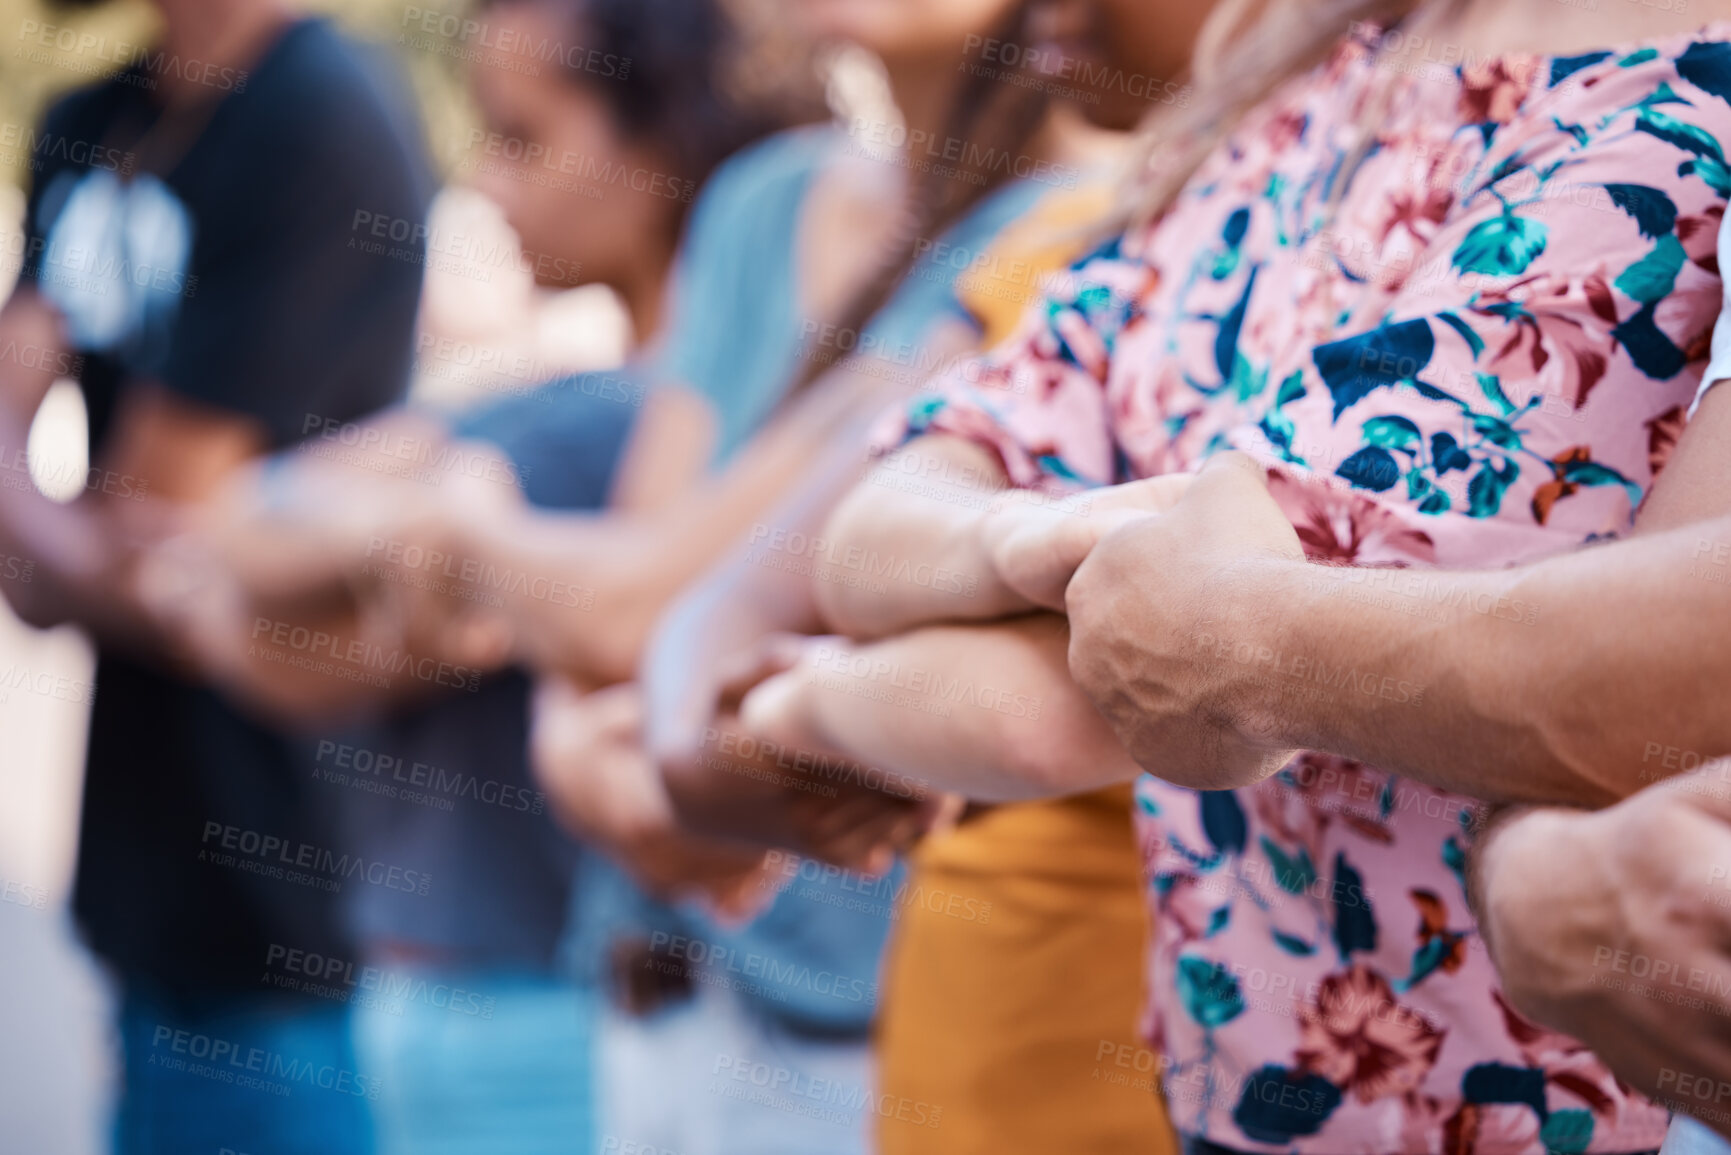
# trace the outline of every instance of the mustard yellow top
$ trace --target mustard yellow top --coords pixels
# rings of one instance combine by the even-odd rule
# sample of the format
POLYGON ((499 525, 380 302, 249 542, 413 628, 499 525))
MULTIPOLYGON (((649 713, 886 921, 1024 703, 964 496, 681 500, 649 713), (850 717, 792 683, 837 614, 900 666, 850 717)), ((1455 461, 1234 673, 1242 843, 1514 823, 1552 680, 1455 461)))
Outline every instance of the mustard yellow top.
MULTIPOLYGON (((1173 1155, 1176 1145, 1159 1092, 1155 1057, 1136 1041, 1147 918, 1131 824, 1131 789, 1128 785, 1068 799, 997 807, 917 849, 886 961, 878 1044, 882 1095, 926 1105, 921 1126, 879 1112, 878 1148, 882 1155, 1015 1155, 1022 1152, 1073 1155, 1173 1155)), ((1029 302, 1037 298, 1040 273, 1067 267, 1088 241, 1084 226, 1108 210, 1111 190, 1092 187, 1047 197, 1020 221, 1004 230, 979 269, 957 279, 958 294, 983 326, 986 346, 1007 337, 1029 302)))

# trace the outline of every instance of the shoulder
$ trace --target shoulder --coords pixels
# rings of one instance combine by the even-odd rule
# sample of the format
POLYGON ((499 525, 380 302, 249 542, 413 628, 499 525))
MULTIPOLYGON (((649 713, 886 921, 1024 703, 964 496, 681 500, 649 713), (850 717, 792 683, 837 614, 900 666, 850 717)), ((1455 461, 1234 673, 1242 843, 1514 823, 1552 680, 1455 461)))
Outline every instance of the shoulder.
POLYGON ((236 94, 236 119, 262 139, 293 150, 300 163, 378 157, 378 150, 403 151, 419 148, 419 128, 413 106, 392 62, 380 51, 348 39, 322 18, 299 21, 283 33, 283 39, 249 76, 236 94))
POLYGON ((45 110, 35 134, 23 142, 33 152, 77 141, 95 145, 132 94, 124 79, 127 74, 123 73, 118 76, 75 89, 60 96, 45 110))
POLYGON ((790 197, 802 197, 813 176, 823 168, 838 146, 840 134, 832 125, 823 124, 795 128, 776 133, 743 149, 723 162, 708 180, 698 198, 698 212, 708 216, 730 216, 744 213, 769 212, 790 197))
POLYGON ((1607 134, 1633 130, 1638 136, 1629 147, 1661 155, 1685 154, 1711 158, 1722 165, 1731 141, 1731 23, 1718 23, 1698 31, 1615 48, 1542 61, 1530 81, 1538 90, 1527 106, 1527 119, 1573 135, 1585 148, 1615 139, 1607 134))

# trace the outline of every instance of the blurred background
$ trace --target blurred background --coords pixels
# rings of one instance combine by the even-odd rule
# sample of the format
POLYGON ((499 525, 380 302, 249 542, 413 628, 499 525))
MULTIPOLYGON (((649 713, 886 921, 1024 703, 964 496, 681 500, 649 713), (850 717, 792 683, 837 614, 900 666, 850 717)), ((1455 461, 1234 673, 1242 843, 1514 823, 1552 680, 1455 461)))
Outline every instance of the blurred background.
MULTIPOLYGON (((107 994, 101 975, 76 938, 68 910, 93 662, 90 647, 69 627, 40 633, 21 624, 0 600, 0 1150, 38 1155, 97 1152, 103 1145, 115 1054, 106 1032, 107 994)), ((415 397, 446 407, 524 386, 522 380, 475 370, 479 364, 535 364, 538 376, 619 363, 628 339, 628 322, 610 290, 593 286, 560 292, 537 289, 526 269, 491 263, 482 276, 443 266, 427 274, 420 325, 461 356, 417 365, 415 397)), ((90 83, 109 67, 85 53, 44 48, 31 33, 43 22, 103 37, 106 43, 149 44, 156 17, 144 3, 116 0, 92 10, 52 9, 33 0, 0 0, 0 301, 11 292, 20 263, 30 132, 51 100, 68 88, 90 83)), ((346 30, 394 56, 419 105, 431 154, 447 179, 459 169, 470 130, 478 122, 458 59, 437 40, 407 30, 408 13, 463 12, 467 5, 429 0, 343 0, 302 5, 333 16, 346 30)), ((49 495, 69 498, 79 490, 87 467, 83 402, 74 382, 57 383, 29 433, 32 480, 49 495)), ((469 189, 448 184, 435 204, 431 229, 484 238, 511 233, 492 204, 469 189)))

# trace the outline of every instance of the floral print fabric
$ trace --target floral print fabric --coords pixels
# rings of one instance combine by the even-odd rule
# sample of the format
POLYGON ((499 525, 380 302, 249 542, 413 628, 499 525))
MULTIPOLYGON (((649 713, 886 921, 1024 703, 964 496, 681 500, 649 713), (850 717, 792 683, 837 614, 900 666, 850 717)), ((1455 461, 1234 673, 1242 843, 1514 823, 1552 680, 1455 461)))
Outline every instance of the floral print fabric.
MULTIPOLYGON (((1084 260, 992 355, 954 370, 909 410, 890 440, 927 432, 960 434, 994 447, 1017 484, 1063 490, 1188 469, 1224 446, 1257 455, 1313 559, 1370 568, 1363 595, 1423 618, 1452 595, 1422 569, 1516 564, 1624 531, 1676 439, 1700 379, 1721 297, 1715 243, 1731 184, 1731 48, 1719 30, 1570 59, 1512 56, 1415 74, 1362 27, 1320 68, 1263 105, 1195 176, 1166 216, 1084 260), (1363 123, 1375 125, 1373 148, 1354 148, 1363 123)), ((1138 786, 1140 834, 1155 912, 1148 1033, 1161 1050, 1171 1116, 1182 1131, 1234 1149, 1332 1154, 1408 1152, 1634 1152, 1659 1146, 1667 1116, 1627 1090, 1580 1044, 1527 1023, 1505 1005, 1465 904, 1461 868, 1479 804, 1345 759, 1306 753, 1265 784, 1234 792, 1196 793, 1147 777, 1138 786)), ((1241 655, 1229 639, 1197 638, 1222 660, 1250 661, 1317 694, 1367 693, 1400 710, 1424 695, 1395 669, 1329 669, 1295 655, 1241 655)), ((1518 632, 1542 607, 1474 606, 1518 632)))

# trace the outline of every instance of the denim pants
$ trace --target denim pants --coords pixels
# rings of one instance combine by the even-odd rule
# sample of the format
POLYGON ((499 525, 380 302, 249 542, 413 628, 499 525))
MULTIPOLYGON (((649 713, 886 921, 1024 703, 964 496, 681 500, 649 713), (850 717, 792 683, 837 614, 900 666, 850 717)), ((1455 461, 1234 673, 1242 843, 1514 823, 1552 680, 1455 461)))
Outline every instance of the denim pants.
POLYGON ((132 990, 123 993, 119 1024, 123 1064, 113 1146, 118 1155, 184 1155, 188 1152, 246 1155, 370 1155, 374 1150, 371 1108, 381 1088, 377 1079, 358 1064, 351 1044, 348 1007, 273 996, 242 996, 216 1001, 197 1012, 175 1011, 132 990))

